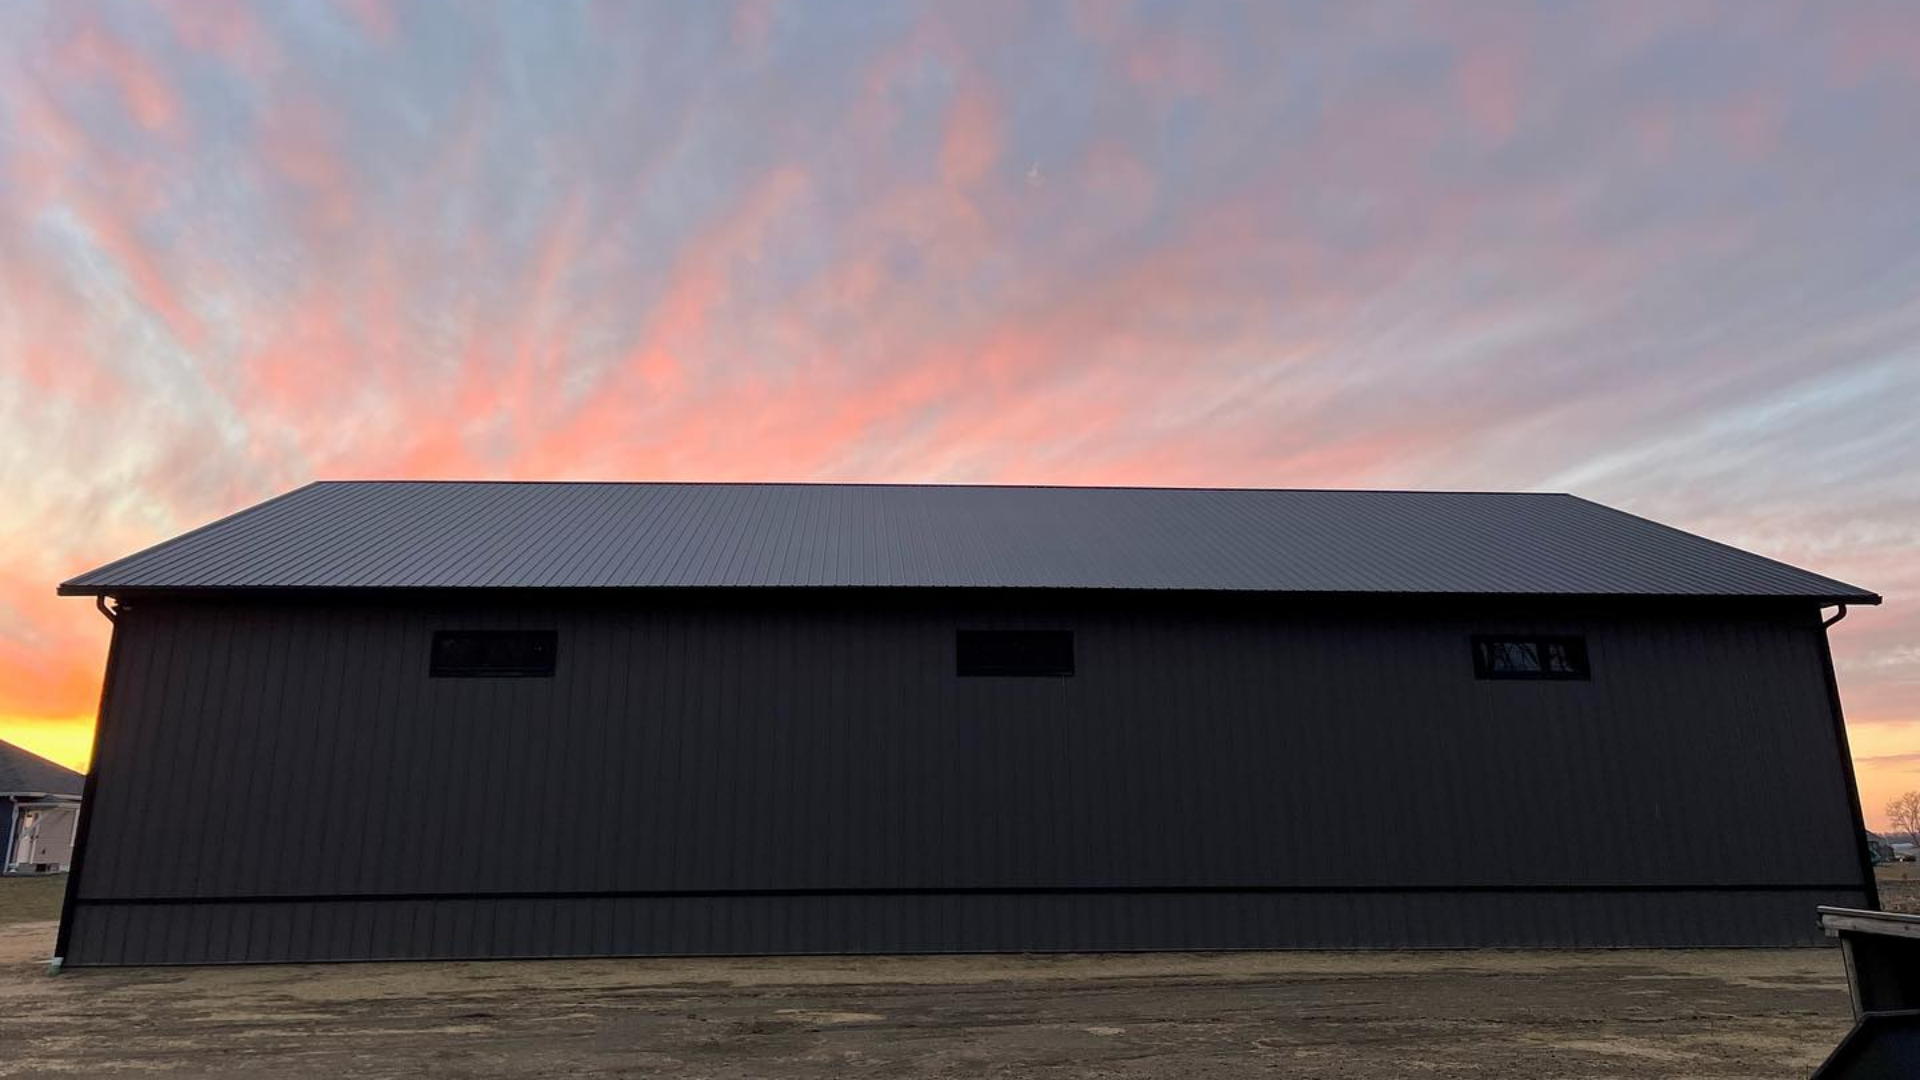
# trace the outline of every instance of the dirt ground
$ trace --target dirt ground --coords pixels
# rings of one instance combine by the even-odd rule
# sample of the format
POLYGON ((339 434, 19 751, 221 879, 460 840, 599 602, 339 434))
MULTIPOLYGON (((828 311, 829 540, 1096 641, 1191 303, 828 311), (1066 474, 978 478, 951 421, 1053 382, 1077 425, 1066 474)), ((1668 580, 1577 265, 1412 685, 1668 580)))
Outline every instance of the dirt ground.
POLYGON ((1920 914, 1920 864, 1913 863, 1885 864, 1875 869, 1883 910, 1920 914))
POLYGON ((1062 957, 825 958, 394 964, 45 972, 54 924, 30 921, 0 928, 0 1076, 431 1077, 1344 1077, 1805 1077, 1850 1026, 1841 961, 1837 950, 1171 954, 1062 957))
MULTIPOLYGON (((0 879, 0 1077, 156 1073, 237 1077, 536 1076, 835 1077, 845 1076, 1232 1077, 1802 1077, 1823 1058, 1850 1023, 1837 951, 1291 953, 1051 957, 824 958, 400 964, 45 972, 65 877, 0 879)), ((1881 867, 1882 900, 1889 909, 1920 910, 1920 866, 1881 867)))

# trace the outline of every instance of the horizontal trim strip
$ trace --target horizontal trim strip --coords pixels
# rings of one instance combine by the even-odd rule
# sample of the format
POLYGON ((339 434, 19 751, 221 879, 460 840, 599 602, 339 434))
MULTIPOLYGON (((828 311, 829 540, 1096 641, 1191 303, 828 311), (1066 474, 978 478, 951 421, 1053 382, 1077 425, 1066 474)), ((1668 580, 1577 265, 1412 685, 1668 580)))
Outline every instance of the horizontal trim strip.
POLYGON ((291 904, 468 901, 644 899, 808 898, 823 897, 1159 895, 1176 894, 1533 894, 1775 892, 1865 892, 1861 883, 1789 884, 1746 883, 1702 883, 1557 885, 1553 884, 1467 885, 1306 885, 1011 887, 862 888, 456 892, 128 897, 79 897, 74 903, 89 906, 131 906, 233 904, 291 904))

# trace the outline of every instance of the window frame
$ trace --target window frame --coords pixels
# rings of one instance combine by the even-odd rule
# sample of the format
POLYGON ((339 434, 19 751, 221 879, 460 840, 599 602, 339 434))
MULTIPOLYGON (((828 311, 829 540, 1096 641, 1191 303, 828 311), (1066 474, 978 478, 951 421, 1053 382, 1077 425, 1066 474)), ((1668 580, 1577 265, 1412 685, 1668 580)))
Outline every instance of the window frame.
POLYGON ((1477 680, 1498 681, 1592 681, 1591 656, 1584 635, 1566 634, 1510 634, 1474 634, 1470 640, 1474 675, 1477 680), (1568 658, 1576 664, 1573 671, 1554 671, 1543 668, 1532 671, 1497 670, 1488 665, 1485 646, 1493 643, 1533 645, 1544 659, 1548 645, 1559 645, 1566 648, 1568 658))
POLYGON ((558 633, 552 629, 437 629, 432 632, 429 647, 429 679, 504 678, 552 678, 557 674, 558 633), (545 644, 545 664, 528 664, 489 666, 455 666, 444 664, 441 655, 441 641, 456 637, 489 638, 497 640, 511 638, 542 639, 545 644))
POLYGON ((1077 673, 1077 643, 1075 630, 1060 628, 1031 629, 1025 628, 957 628, 954 637, 954 669, 956 678, 1075 678, 1077 673), (1058 636, 1065 639, 1065 665, 1032 666, 968 664, 966 641, 969 637, 1016 636, 1058 636))

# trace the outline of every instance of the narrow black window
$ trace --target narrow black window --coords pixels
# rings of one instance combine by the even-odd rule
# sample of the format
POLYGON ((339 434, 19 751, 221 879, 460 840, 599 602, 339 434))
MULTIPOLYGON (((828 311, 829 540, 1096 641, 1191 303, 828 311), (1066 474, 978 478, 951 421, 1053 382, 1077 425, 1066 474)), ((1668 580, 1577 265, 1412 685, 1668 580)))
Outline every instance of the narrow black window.
POLYGON ((1586 679, 1591 676, 1584 639, 1578 637, 1554 636, 1550 637, 1477 637, 1473 639, 1475 676, 1484 679, 1586 679))
POLYGON ((961 676, 1044 676, 1061 677, 1074 675, 1074 645, 1072 632, 1061 630, 960 630, 957 635, 957 674, 961 676))
POLYGON ((555 671, 557 633, 551 630, 515 631, 436 631, 431 640, 430 677, 552 677, 555 671))

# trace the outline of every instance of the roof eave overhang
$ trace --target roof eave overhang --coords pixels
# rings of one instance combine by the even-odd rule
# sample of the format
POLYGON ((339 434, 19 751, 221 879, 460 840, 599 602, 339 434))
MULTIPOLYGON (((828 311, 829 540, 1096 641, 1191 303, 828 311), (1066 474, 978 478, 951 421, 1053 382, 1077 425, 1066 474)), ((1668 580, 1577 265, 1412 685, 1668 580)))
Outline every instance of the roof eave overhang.
POLYGON ((56 594, 69 597, 198 596, 299 594, 320 595, 454 595, 484 593, 558 593, 572 595, 601 595, 627 592, 724 593, 791 593, 835 591, 1034 592, 1267 595, 1332 600, 1360 598, 1426 600, 1483 599, 1679 602, 1767 602, 1876 606, 1884 602, 1880 594, 1865 592, 1825 594, 1595 593, 1335 591, 1240 589, 1205 589, 1149 586, 1115 587, 1110 586, 834 584, 797 585, 509 586, 306 586, 296 585, 152 586, 70 583, 60 583, 56 594))

